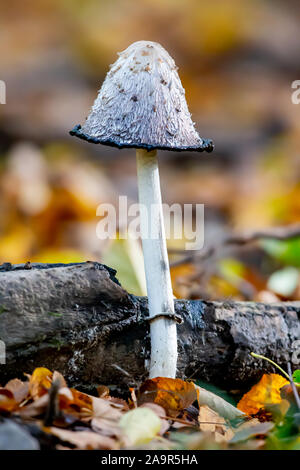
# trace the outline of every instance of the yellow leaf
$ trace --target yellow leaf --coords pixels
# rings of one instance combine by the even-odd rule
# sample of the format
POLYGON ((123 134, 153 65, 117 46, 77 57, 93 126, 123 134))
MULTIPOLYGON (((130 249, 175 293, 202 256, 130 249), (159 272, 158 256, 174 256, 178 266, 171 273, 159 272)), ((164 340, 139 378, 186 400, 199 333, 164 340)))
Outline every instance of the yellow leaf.
POLYGON ((260 381, 250 389, 250 391, 244 395, 240 401, 237 406, 238 409, 250 415, 255 414, 267 404, 275 404, 281 402, 280 390, 283 386, 288 384, 289 382, 279 374, 264 374, 260 381))
POLYGON ((40 367, 41 368, 36 368, 30 378, 29 384, 29 388, 30 394, 34 400, 38 399, 38 398, 47 393, 47 392, 51 385, 52 377, 52 372, 46 368, 40 367))

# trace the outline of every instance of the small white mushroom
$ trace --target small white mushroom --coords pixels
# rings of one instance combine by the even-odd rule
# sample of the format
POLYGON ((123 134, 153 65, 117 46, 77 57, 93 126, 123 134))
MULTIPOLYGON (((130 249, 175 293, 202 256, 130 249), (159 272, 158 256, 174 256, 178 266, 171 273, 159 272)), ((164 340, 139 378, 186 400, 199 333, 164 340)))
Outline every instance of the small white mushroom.
POLYGON ((163 219, 158 165, 156 149, 179 151, 213 151, 213 145, 211 140, 202 139, 195 129, 186 103, 184 90, 177 72, 177 68, 174 61, 163 47, 157 43, 146 41, 140 41, 133 44, 120 54, 118 59, 111 67, 104 81, 90 113, 83 126, 78 125, 69 133, 93 143, 100 143, 121 148, 131 147, 136 148, 139 195, 140 204, 146 208, 146 212, 141 211, 141 229, 149 308, 151 343, 150 377, 176 377, 177 351, 176 316, 174 312, 174 305, 163 219))

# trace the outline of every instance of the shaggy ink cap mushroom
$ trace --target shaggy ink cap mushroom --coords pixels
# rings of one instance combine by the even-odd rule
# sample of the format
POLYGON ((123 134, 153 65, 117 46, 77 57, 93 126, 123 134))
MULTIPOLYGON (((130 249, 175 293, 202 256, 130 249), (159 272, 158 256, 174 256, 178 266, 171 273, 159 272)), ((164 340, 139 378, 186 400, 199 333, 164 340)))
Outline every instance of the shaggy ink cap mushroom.
POLYGON ((126 50, 120 53, 118 59, 111 67, 104 81, 88 117, 83 126, 78 125, 74 127, 70 134, 92 143, 99 143, 120 148, 133 148, 151 150, 159 149, 174 151, 203 151, 212 152, 213 144, 211 140, 201 138, 195 129, 185 98, 185 92, 181 83, 174 60, 160 44, 148 41, 138 41, 129 46, 126 50))
POLYGON ((83 127, 77 125, 70 133, 93 143, 100 143, 120 148, 129 147, 136 148, 138 190, 140 207, 144 209, 140 211, 140 221, 148 299, 148 304, 150 327, 151 351, 149 377, 175 377, 177 368, 177 324, 180 320, 175 310, 165 234, 157 153, 157 149, 180 151, 213 151, 212 141, 202 139, 195 130, 185 99, 185 94, 174 61, 160 45, 154 42, 140 41, 129 46, 119 57, 108 73, 90 113, 83 127))

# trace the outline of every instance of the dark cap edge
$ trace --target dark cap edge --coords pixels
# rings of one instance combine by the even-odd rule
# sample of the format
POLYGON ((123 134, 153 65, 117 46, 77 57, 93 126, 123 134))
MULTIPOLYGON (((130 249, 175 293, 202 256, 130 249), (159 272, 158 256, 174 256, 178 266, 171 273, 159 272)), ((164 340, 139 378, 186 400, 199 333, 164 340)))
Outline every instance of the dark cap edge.
POLYGON ((72 136, 75 136, 90 143, 99 144, 105 145, 113 147, 117 147, 118 149, 129 148, 144 149, 148 151, 157 150, 175 151, 177 152, 188 151, 201 152, 205 151, 209 153, 213 151, 214 147, 212 140, 208 139, 202 139, 203 143, 199 146, 170 147, 166 146, 143 144, 144 143, 134 144, 129 143, 125 144, 121 144, 116 142, 112 139, 108 139, 102 140, 91 136, 81 131, 81 125, 77 125, 68 133, 72 136))

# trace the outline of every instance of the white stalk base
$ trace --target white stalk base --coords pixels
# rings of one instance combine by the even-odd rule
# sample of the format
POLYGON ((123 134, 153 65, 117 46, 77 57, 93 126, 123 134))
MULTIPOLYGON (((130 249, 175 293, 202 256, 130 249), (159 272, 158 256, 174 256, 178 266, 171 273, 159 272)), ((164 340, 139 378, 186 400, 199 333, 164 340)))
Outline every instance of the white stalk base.
MULTIPOLYGON (((149 152, 138 148, 136 152, 137 158, 137 168, 140 210, 141 232, 147 288, 149 311, 150 318, 162 312, 174 313, 174 304, 164 228, 158 165, 156 151, 149 152)), ((161 376, 175 378, 177 361, 177 329, 175 320, 160 317, 150 323, 151 349, 150 378, 161 376)))

